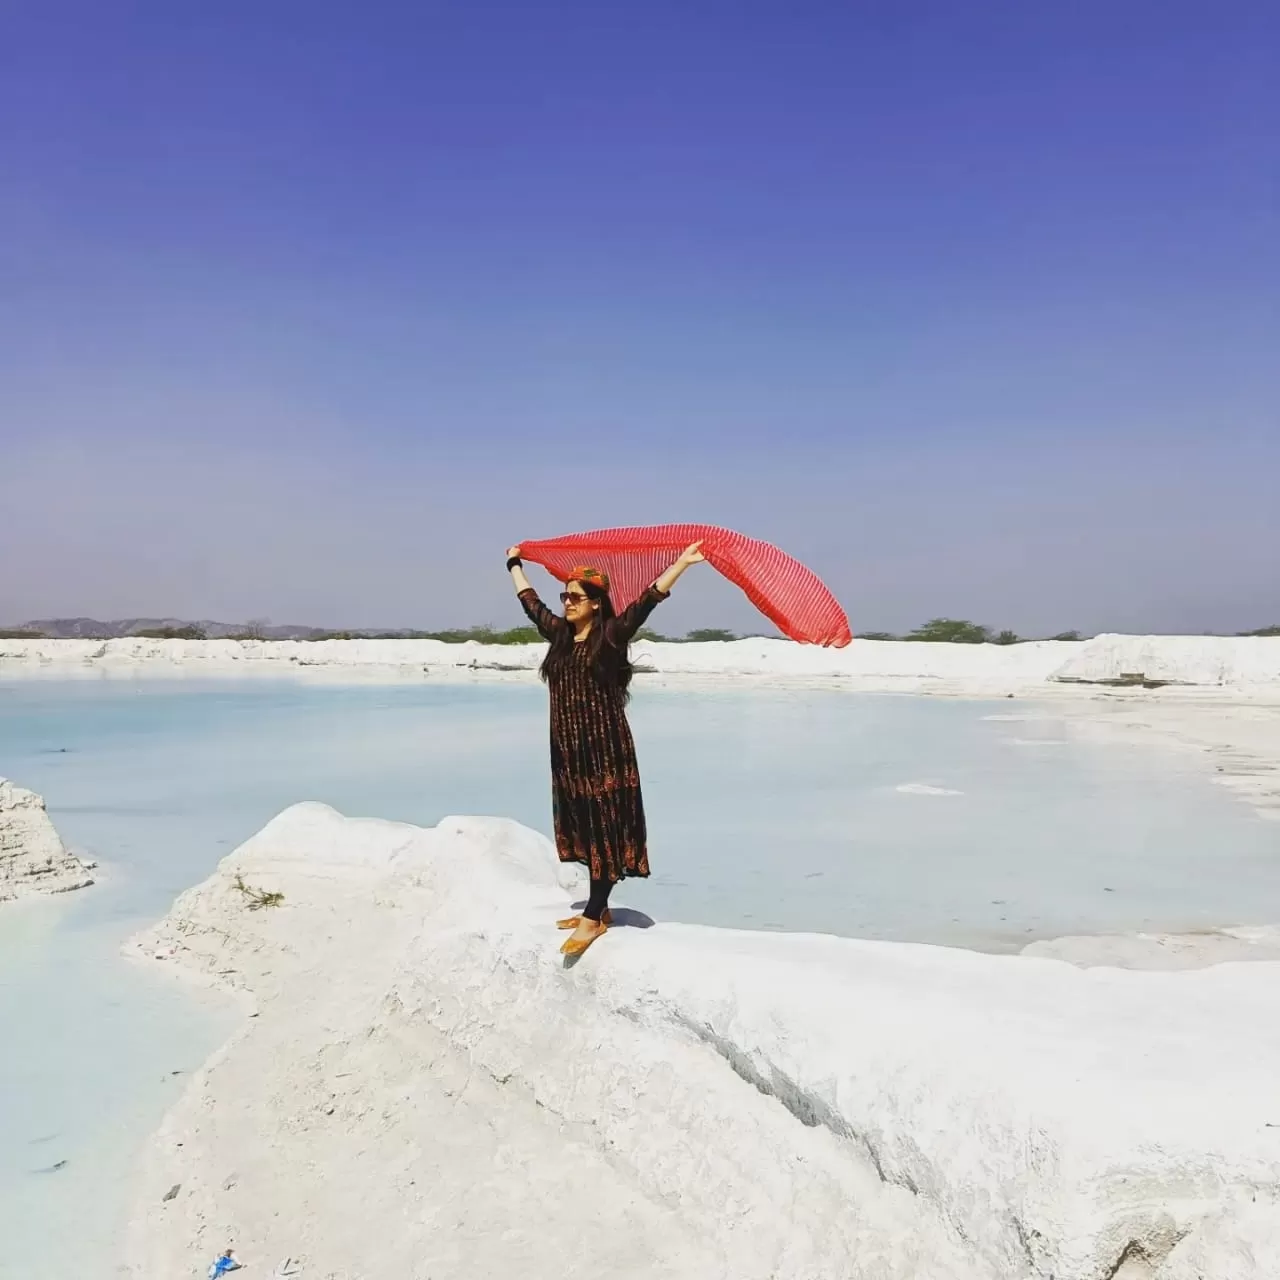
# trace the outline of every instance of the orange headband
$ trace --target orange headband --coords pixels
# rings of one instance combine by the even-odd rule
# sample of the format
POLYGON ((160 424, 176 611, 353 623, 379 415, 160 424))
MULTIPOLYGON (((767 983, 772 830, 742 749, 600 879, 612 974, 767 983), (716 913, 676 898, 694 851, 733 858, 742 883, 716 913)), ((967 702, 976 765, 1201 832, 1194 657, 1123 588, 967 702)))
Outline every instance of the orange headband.
POLYGON ((571 571, 566 581, 574 581, 597 588, 608 594, 610 587, 610 579, 606 573, 588 566, 576 566, 571 571))

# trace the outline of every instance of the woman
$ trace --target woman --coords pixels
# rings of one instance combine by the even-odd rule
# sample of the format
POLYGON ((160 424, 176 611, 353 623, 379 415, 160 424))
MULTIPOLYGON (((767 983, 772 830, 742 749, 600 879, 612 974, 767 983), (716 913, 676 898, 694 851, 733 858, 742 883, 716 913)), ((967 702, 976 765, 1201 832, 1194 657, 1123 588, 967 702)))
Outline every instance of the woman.
POLYGON ((696 542, 632 604, 616 616, 610 600, 608 575, 588 567, 574 569, 560 597, 565 613, 559 617, 542 603, 524 575, 519 546, 509 548, 507 565, 524 611, 550 646, 540 669, 549 688, 551 716, 550 744, 555 838, 559 859, 587 864, 590 874, 590 896, 582 915, 559 921, 559 927, 574 930, 561 951, 578 956, 608 927, 607 901, 615 883, 627 876, 649 876, 645 820, 634 743, 625 712, 632 672, 627 649, 636 632, 689 566, 704 560, 696 542))

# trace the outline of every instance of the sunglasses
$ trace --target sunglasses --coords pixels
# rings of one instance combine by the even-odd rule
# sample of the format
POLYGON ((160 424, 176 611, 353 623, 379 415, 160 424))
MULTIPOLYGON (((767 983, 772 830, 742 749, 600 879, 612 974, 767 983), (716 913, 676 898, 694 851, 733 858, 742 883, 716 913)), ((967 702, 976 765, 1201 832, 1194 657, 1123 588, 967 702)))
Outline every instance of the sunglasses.
POLYGON ((588 602, 590 597, 583 593, 573 593, 567 592, 561 592, 559 597, 562 604, 567 605, 571 602, 579 604, 588 602))

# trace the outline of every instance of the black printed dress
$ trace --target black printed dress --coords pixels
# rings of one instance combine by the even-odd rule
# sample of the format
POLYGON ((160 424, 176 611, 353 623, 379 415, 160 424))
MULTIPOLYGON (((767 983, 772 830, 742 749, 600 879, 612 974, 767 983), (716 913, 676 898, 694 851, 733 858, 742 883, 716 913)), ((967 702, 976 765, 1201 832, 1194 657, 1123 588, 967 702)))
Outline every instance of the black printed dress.
MULTIPOLYGON (((626 717, 623 690, 598 680, 591 664, 587 643, 574 643, 572 659, 550 678, 550 745, 555 841, 560 861, 586 863, 592 879, 610 881, 649 876, 646 826, 634 740, 626 717)), ((611 640, 620 647, 629 642, 660 601, 668 598, 654 586, 607 624, 611 640)), ((537 630, 549 642, 568 622, 548 609, 531 588, 520 593, 520 602, 537 630)))

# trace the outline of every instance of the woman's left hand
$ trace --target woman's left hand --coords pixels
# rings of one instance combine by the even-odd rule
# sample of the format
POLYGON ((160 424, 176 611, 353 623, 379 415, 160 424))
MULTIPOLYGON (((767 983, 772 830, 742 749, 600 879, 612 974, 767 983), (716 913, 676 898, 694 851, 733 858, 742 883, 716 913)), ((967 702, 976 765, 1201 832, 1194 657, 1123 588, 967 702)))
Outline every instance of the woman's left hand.
POLYGON ((700 549, 702 545, 701 540, 692 544, 683 552, 679 558, 683 564, 688 565, 704 562, 705 557, 700 549))

